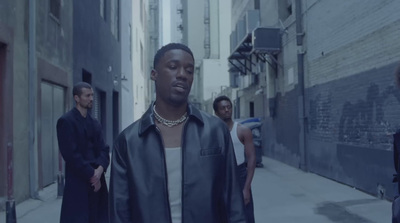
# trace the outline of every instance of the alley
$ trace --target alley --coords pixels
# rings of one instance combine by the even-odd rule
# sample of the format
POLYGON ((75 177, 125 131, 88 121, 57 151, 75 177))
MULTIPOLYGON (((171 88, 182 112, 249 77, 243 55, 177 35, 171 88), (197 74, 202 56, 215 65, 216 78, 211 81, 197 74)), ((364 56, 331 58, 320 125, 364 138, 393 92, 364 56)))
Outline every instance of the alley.
MULTIPOLYGON (((366 194, 358 190, 311 173, 307 173, 277 161, 264 157, 263 158, 264 167, 256 169, 253 185, 253 193, 255 205, 255 215, 257 223, 283 223, 287 222, 308 223, 383 223, 391 222, 391 203, 366 194)), ((59 219, 61 200, 56 197, 58 185, 54 184, 41 191, 39 195, 43 201, 30 199, 16 206, 17 218, 17 223, 57 223, 59 219)), ((0 222, 5 222, 5 213, 0 211, 0 222)))

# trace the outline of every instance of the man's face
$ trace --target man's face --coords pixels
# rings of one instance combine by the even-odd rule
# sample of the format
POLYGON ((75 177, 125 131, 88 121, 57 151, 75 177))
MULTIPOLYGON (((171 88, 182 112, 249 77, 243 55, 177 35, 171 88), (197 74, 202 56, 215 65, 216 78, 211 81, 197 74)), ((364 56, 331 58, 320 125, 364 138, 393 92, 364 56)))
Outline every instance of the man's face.
POLYGON ((90 88, 82 88, 82 92, 80 96, 75 95, 74 97, 77 104, 77 106, 78 106, 85 109, 91 109, 93 105, 93 90, 90 88))
POLYGON ((230 102, 226 100, 222 100, 216 105, 218 105, 217 108, 216 115, 220 118, 225 121, 231 119, 232 115, 232 106, 230 102))
POLYGON ((190 54, 183 50, 178 49, 174 49, 166 52, 154 69, 152 70, 151 77, 155 82, 156 88, 156 92, 157 100, 161 100, 169 104, 180 105, 187 102, 193 80, 194 66, 194 60, 190 54))

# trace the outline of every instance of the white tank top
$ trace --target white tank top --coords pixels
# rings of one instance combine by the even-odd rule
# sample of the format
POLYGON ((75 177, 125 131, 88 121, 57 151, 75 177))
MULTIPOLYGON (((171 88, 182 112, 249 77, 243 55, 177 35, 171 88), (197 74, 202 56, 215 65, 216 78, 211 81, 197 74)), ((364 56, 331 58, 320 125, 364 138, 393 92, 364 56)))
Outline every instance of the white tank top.
POLYGON ((181 188, 182 182, 182 168, 181 147, 176 147, 172 148, 166 148, 165 151, 166 162, 168 182, 169 201, 170 205, 172 221, 174 223, 181 223, 181 219, 182 215, 181 213, 182 207, 181 208, 182 186, 181 188))
POLYGON ((231 131, 230 132, 234 148, 237 164, 238 165, 240 165, 244 163, 245 161, 245 157, 244 146, 238 137, 237 131, 237 127, 238 123, 236 122, 235 121, 231 131))

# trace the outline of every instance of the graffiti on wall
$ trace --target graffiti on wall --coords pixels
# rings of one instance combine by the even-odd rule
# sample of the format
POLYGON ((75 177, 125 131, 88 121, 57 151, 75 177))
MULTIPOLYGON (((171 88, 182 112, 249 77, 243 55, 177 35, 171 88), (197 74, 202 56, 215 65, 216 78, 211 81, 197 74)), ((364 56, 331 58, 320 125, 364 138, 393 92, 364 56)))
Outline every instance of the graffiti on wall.
POLYGON ((349 101, 347 101, 343 104, 339 124, 338 141, 343 142, 361 144, 369 144, 369 145, 377 143, 381 144, 385 144, 389 143, 390 137, 388 137, 394 130, 391 123, 385 119, 384 104, 391 94, 400 102, 400 97, 399 92, 395 90, 393 86, 388 86, 382 91, 380 91, 379 87, 376 83, 371 83, 367 90, 365 101, 361 99, 354 103, 349 101))
POLYGON ((393 86, 387 86, 384 90, 380 90, 379 85, 372 82, 366 90, 365 98, 354 101, 350 101, 351 95, 338 96, 345 93, 337 91, 337 94, 333 95, 332 91, 317 94, 313 99, 309 101, 309 124, 308 128, 312 136, 318 137, 318 140, 325 141, 332 141, 337 140, 345 143, 369 145, 376 144, 386 144, 391 143, 391 135, 396 129, 396 125, 385 117, 385 109, 385 105, 389 98, 394 97, 400 104, 400 91, 393 86), (333 97, 342 97, 348 99, 336 107, 334 101, 339 99, 333 97))

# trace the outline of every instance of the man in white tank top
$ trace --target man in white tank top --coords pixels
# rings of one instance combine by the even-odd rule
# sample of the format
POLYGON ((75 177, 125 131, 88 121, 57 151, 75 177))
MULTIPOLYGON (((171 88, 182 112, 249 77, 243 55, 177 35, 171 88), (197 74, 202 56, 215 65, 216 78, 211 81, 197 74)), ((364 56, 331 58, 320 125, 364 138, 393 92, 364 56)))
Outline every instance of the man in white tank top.
POLYGON ((213 104, 213 108, 216 115, 226 123, 230 131, 235 153, 240 177, 241 184, 243 192, 246 211, 247 223, 254 223, 254 210, 252 197, 251 190, 251 183, 253 178, 256 165, 256 155, 253 140, 252 134, 251 130, 247 127, 236 122, 232 121, 232 103, 230 99, 226 96, 219 96, 214 100, 213 104))

